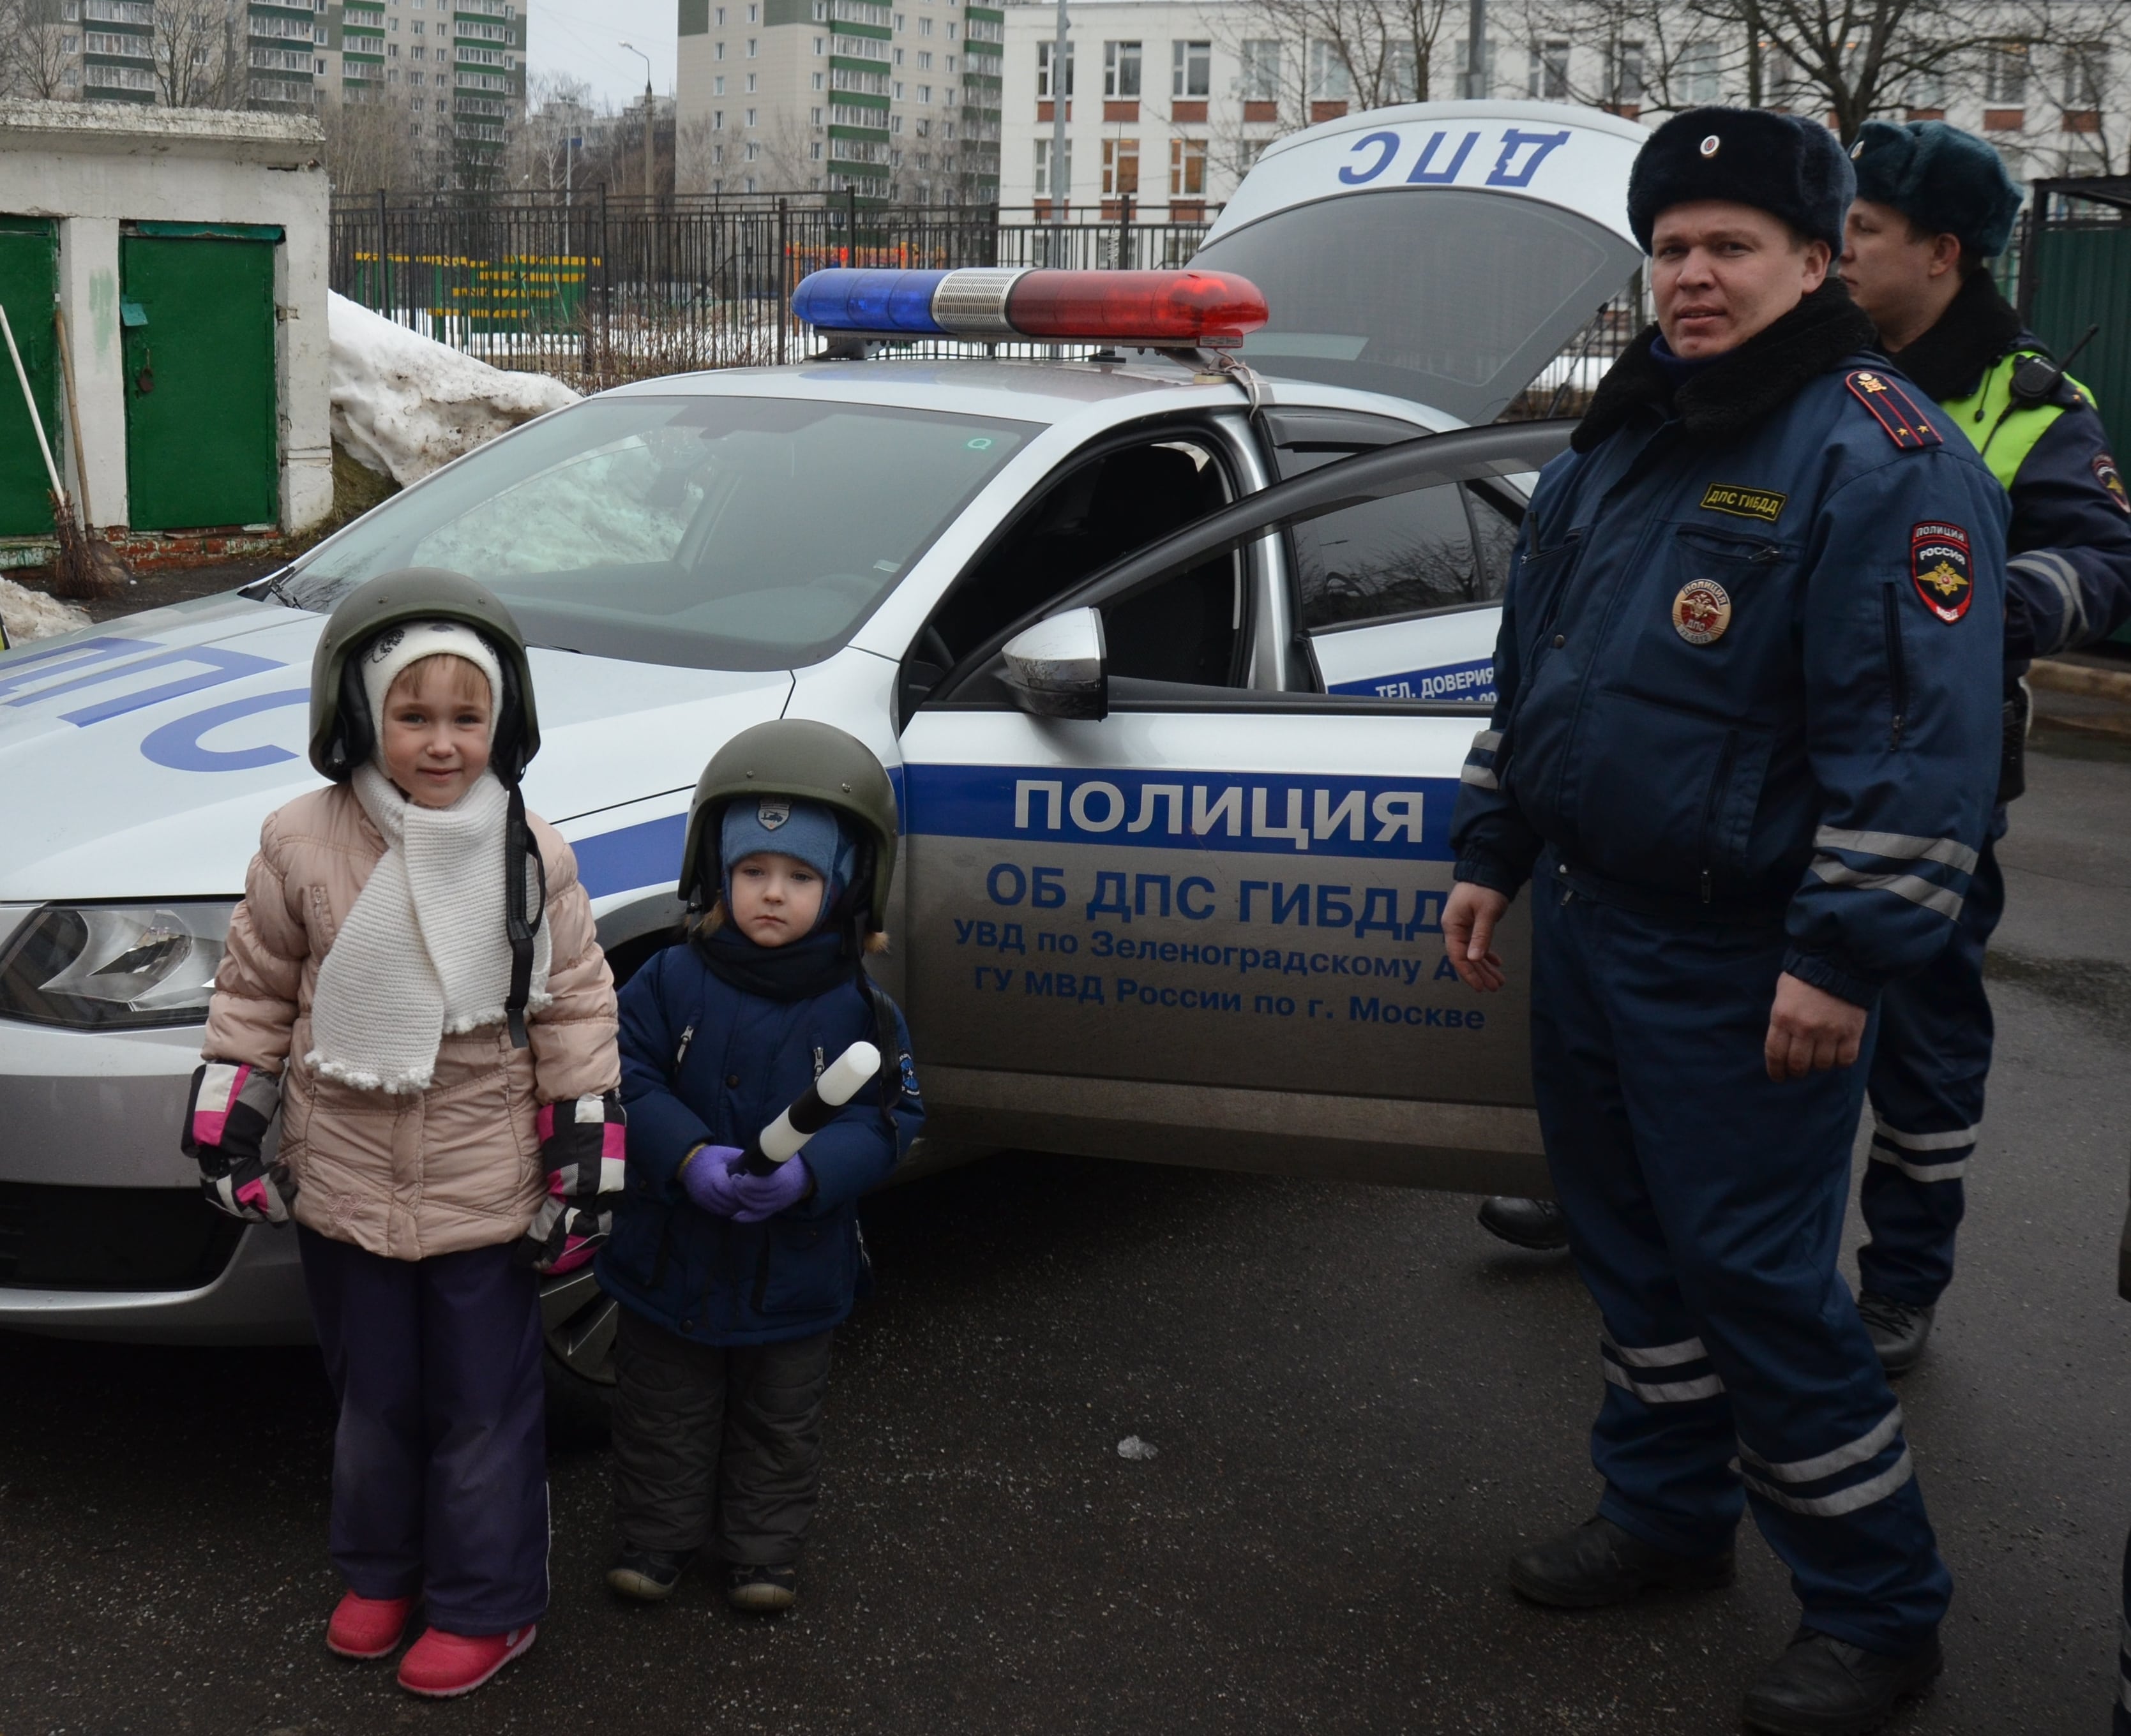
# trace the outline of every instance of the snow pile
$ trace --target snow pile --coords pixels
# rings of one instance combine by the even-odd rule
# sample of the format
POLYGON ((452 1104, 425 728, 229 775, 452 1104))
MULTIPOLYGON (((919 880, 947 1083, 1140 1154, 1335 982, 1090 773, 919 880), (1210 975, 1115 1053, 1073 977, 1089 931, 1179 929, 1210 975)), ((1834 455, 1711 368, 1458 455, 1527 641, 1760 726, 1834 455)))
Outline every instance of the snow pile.
POLYGON ((581 395, 549 375, 498 370, 408 329, 333 292, 329 294, 332 437, 364 466, 408 485, 489 439, 539 415, 577 401, 581 395))
POLYGON ((0 623, 12 647, 89 627, 92 620, 85 610, 6 579, 0 577, 0 623))

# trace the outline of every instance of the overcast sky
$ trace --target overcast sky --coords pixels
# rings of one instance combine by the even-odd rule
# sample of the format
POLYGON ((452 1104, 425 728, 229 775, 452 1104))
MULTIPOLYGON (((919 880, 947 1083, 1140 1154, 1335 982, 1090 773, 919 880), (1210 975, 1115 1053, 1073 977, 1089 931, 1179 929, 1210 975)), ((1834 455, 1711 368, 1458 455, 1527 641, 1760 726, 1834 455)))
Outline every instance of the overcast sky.
POLYGON ((644 77, 644 60, 617 45, 630 41, 650 57, 653 87, 662 96, 673 91, 676 65, 677 0, 526 0, 529 69, 534 76, 562 74, 589 83, 594 107, 610 101, 616 109, 641 98, 644 77))

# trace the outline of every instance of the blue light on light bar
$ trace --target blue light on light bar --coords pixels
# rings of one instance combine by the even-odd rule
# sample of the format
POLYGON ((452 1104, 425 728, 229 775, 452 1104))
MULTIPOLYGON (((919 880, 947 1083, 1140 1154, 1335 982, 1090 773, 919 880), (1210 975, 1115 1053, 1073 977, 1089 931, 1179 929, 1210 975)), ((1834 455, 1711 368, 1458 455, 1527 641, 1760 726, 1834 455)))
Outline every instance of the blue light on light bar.
POLYGON ((947 273, 943 270, 838 269, 817 270, 802 280, 793 294, 792 308, 798 320, 825 330, 944 335, 946 329, 932 316, 933 292, 947 273))

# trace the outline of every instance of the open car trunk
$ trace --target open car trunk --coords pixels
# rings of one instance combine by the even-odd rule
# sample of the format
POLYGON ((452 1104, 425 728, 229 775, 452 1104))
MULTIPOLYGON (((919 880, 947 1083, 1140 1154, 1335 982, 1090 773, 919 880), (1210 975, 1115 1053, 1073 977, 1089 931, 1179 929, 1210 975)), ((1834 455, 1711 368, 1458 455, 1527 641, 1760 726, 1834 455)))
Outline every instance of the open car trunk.
POLYGON ((1592 111, 1529 102, 1410 104, 1325 123, 1273 146, 1250 173, 1192 263, 1243 274, 1265 292, 1271 318, 1245 342, 1243 354, 1261 373, 1380 392, 1424 404, 1472 424, 1494 419, 1641 265, 1625 218, 1627 176, 1646 129, 1592 111))

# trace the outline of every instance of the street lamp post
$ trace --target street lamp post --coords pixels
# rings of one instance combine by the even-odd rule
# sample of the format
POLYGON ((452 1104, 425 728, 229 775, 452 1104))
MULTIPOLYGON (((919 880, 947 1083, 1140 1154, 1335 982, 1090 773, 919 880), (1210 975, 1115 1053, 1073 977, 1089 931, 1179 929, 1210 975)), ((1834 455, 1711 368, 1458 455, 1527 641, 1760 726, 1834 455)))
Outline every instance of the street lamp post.
POLYGON ((1051 53, 1051 79, 1053 116, 1049 183, 1052 218, 1058 229, 1051 262, 1054 267, 1063 264, 1066 213, 1071 188, 1066 175, 1067 147, 1067 73, 1070 50, 1067 0, 1057 0, 1056 31, 1051 53))
POLYGON ((646 66, 646 83, 644 96, 644 194, 649 202, 654 193, 654 97, 651 61, 649 55, 625 41, 618 45, 625 50, 644 60, 646 66))

